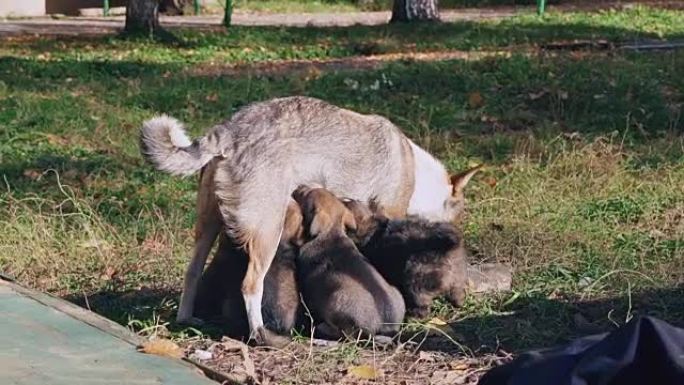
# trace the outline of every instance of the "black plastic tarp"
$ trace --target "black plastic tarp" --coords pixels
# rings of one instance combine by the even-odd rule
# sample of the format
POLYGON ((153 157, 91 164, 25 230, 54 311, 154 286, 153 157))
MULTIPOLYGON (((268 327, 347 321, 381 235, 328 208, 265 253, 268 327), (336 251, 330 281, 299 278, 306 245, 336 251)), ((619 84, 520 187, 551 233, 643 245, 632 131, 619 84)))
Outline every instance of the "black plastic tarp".
POLYGON ((484 375, 478 385, 684 385, 684 330, 652 317, 637 317, 613 332, 581 338, 561 347, 532 351, 521 355, 510 363, 494 368, 484 375))

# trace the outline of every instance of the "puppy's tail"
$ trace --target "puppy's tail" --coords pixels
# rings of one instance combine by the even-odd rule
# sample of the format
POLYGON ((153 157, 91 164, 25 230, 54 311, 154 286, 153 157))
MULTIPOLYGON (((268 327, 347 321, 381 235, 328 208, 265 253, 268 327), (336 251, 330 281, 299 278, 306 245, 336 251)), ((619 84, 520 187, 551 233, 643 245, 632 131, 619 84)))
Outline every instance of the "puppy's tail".
POLYGON ((200 169, 216 156, 220 154, 217 135, 210 135, 199 138, 193 141, 189 139, 181 122, 167 115, 160 115, 144 122, 140 134, 140 149, 144 158, 158 169, 174 175, 187 176, 191 175, 200 169))

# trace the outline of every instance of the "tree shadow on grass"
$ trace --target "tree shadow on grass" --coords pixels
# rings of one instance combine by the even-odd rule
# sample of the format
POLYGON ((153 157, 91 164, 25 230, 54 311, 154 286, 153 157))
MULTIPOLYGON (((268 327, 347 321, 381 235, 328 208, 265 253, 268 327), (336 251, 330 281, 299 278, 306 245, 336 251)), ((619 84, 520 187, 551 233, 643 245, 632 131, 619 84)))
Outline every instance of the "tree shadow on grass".
POLYGON ((182 61, 200 52, 204 54, 221 51, 227 52, 227 57, 234 61, 258 61, 277 58, 261 52, 277 52, 280 59, 334 58, 356 55, 369 55, 420 50, 488 50, 528 44, 545 44, 560 40, 606 40, 614 43, 646 39, 666 40, 684 38, 682 33, 656 34, 628 26, 595 25, 579 17, 576 21, 555 22, 531 19, 524 22, 504 20, 499 23, 488 23, 465 21, 439 23, 393 24, 370 26, 358 25, 342 27, 282 27, 260 26, 233 26, 228 31, 218 30, 199 31, 190 29, 175 30, 173 43, 157 44, 146 39, 124 38, 113 36, 77 36, 23 40, 14 44, 21 44, 22 51, 37 54, 54 51, 59 52, 99 51, 101 56, 108 57, 107 50, 135 49, 140 43, 154 58, 154 52, 162 53, 166 60, 172 57, 182 61), (173 51, 178 48, 195 50, 181 54, 173 51))
POLYGON ((137 290, 118 291, 114 290, 105 290, 87 295, 71 295, 63 297, 63 299, 90 310, 104 317, 112 320, 135 331, 145 334, 162 333, 184 333, 191 336, 199 333, 219 340, 225 331, 218 323, 208 323, 204 326, 190 327, 176 323, 175 318, 177 309, 176 305, 180 297, 180 290, 173 288, 163 289, 144 287, 137 290))

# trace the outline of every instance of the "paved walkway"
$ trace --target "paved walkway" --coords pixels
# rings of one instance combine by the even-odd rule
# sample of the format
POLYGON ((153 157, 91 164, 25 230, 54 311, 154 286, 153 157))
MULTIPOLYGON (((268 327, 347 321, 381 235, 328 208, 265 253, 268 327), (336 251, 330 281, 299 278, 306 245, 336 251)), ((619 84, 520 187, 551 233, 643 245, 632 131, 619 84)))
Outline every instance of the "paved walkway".
POLYGON ((216 385, 217 383, 198 373, 197 368, 181 360, 140 353, 136 351, 137 337, 124 328, 83 309, 57 298, 22 287, 0 278, 0 366, 1 384, 28 385, 40 384, 53 385, 117 385, 121 384, 140 385, 216 385))
MULTIPOLYGON (((233 24, 245 26, 277 26, 300 27, 306 26, 329 27, 341 27, 353 25, 377 25, 386 23, 390 17, 390 12, 313 13, 290 13, 286 14, 245 12, 237 10, 233 16, 233 24)), ((45 35, 97 35, 115 33, 124 27, 124 16, 115 17, 67 17, 56 19, 47 17, 39 18, 15 19, 0 21, 0 35, 40 34, 45 35)), ((473 8, 441 11, 443 21, 450 22, 505 18, 521 13, 534 12, 535 6, 517 7, 473 8)), ((212 29, 221 27, 221 15, 208 15, 204 16, 161 16, 161 24, 168 28, 191 27, 212 29)), ((547 7, 551 11, 597 10, 612 7, 627 8, 635 6, 636 2, 614 2, 598 1, 594 3, 584 3, 577 5, 567 4, 547 7)), ((658 6, 667 7, 683 7, 683 1, 657 1, 658 6)))

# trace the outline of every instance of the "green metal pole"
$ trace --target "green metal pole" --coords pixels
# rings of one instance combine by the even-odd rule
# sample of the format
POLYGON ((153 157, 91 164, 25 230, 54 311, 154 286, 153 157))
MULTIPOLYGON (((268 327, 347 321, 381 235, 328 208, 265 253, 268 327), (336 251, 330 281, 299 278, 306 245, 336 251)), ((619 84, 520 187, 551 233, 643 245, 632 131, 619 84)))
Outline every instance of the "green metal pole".
POLYGON ((545 11, 545 6, 546 0, 537 0, 537 12, 539 16, 543 15, 545 11))
POLYGON ((199 15, 200 13, 200 0, 194 0, 193 3, 194 7, 194 11, 195 15, 199 15))
POLYGON ((109 16, 110 7, 109 2, 109 0, 104 0, 103 9, 103 15, 106 16, 104 17, 109 16))

